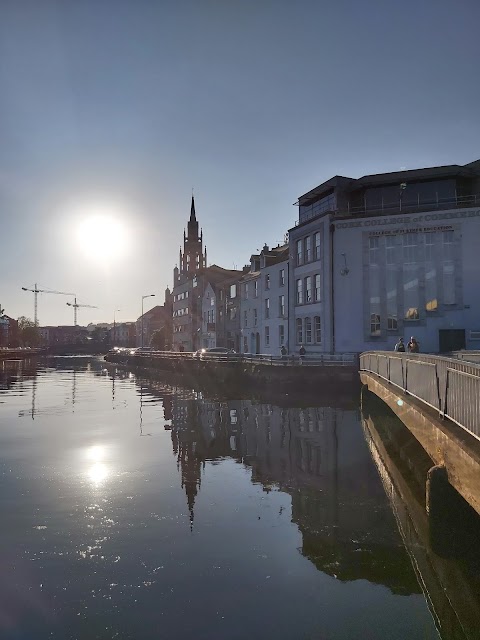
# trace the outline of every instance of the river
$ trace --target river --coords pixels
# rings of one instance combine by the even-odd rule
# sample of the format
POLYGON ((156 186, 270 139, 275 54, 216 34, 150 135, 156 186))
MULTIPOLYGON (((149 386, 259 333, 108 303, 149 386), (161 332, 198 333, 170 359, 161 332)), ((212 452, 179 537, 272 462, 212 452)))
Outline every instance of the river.
POLYGON ((440 637, 412 561, 382 473, 363 430, 358 396, 349 394, 314 403, 289 396, 275 400, 221 397, 221 392, 211 396, 164 381, 152 381, 105 364, 101 359, 79 357, 40 362, 0 362, 0 517, 0 638, 5 639, 135 639, 166 638, 203 640, 230 639, 427 639, 440 637))

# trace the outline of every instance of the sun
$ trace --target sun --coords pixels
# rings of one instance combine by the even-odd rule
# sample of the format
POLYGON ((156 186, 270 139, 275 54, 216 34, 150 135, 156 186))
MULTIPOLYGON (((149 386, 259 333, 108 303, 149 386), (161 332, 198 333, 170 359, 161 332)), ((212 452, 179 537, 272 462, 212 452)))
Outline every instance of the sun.
POLYGON ((121 258, 126 254, 128 247, 128 238, 127 229, 119 213, 105 208, 92 209, 83 215, 78 222, 76 229, 76 240, 79 248, 87 259, 100 263, 112 262, 121 258))

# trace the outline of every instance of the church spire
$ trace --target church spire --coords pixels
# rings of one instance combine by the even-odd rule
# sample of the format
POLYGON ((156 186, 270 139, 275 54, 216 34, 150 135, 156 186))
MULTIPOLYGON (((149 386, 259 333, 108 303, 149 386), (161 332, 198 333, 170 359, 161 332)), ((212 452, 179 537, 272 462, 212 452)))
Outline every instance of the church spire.
POLYGON ((190 222, 196 222, 196 215, 195 208, 194 197, 192 194, 191 207, 190 222))

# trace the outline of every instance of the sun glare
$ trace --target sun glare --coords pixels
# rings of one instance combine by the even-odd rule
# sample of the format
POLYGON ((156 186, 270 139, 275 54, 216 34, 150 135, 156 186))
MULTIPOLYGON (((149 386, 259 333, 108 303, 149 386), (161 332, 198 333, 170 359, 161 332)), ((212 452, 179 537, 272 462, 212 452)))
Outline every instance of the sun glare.
POLYGON ((79 247, 86 258, 98 262, 110 262, 123 257, 128 249, 128 244, 127 231, 125 225, 118 214, 113 211, 100 209, 90 211, 78 222, 76 232, 76 240, 79 247))

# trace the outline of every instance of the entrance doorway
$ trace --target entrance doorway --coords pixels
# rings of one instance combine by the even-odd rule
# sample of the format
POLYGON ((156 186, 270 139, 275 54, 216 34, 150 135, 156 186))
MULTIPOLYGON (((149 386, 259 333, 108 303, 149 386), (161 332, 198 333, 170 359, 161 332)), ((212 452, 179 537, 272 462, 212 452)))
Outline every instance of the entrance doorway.
POLYGON ((466 346, 465 331, 464 329, 449 329, 447 330, 439 330, 439 349, 441 353, 443 353, 465 349, 466 346))

